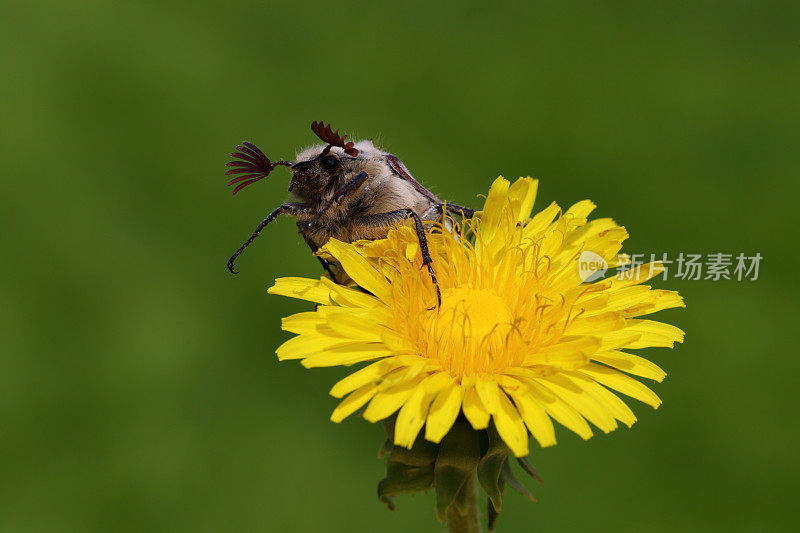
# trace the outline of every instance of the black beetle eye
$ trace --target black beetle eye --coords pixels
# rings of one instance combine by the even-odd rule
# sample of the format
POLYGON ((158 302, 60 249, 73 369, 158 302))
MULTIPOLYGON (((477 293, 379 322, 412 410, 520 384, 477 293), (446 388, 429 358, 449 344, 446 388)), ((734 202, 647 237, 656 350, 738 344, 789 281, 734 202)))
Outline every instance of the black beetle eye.
POLYGON ((321 163, 324 168, 328 170, 333 170, 336 166, 338 164, 338 160, 335 156, 331 155, 326 155, 321 158, 321 163))

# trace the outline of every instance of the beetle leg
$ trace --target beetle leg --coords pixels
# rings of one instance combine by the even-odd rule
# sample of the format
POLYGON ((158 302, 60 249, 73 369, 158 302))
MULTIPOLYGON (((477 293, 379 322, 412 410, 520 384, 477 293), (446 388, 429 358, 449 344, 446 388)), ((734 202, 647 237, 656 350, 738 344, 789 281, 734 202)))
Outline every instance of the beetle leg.
POLYGON ((358 218, 359 223, 371 226, 381 226, 388 227, 394 221, 398 221, 407 218, 411 218, 414 222, 424 266, 426 266, 436 290, 438 306, 441 306, 441 293, 434 269, 432 259, 429 252, 427 237, 420 217, 415 211, 408 208, 383 213, 373 214, 358 218))
POLYGON ((336 277, 331 267, 332 263, 326 259, 315 255, 319 248, 314 242, 307 238, 305 240, 309 246, 312 252, 319 261, 323 268, 327 273, 333 282, 337 283, 336 277))
POLYGON ((273 211, 263 220, 259 224, 252 235, 245 242, 233 255, 228 261, 227 266, 231 273, 238 274, 234 269, 234 263, 238 256, 251 244, 264 228, 268 224, 278 217, 284 214, 289 214, 295 216, 309 212, 310 208, 302 204, 292 203, 284 203, 273 211))

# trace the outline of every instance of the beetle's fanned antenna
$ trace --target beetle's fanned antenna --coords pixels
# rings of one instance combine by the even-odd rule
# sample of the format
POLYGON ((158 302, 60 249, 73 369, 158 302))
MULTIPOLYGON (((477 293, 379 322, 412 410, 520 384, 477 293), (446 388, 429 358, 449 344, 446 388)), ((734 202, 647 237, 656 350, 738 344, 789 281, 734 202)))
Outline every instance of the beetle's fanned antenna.
POLYGON ((238 159, 227 163, 226 167, 235 167, 225 173, 229 175, 244 174, 241 176, 235 177, 228 182, 228 186, 240 183, 234 189, 232 194, 235 194, 245 187, 267 177, 272 170, 278 165, 287 166, 291 166, 292 163, 288 161, 281 161, 271 162, 259 148, 253 144, 248 142, 243 142, 241 146, 237 146, 237 150, 229 155, 238 159))
POLYGON ((353 141, 345 143, 346 135, 340 136, 338 130, 332 131, 330 124, 326 126, 323 122, 312 121, 311 130, 324 142, 328 143, 328 146, 323 150, 323 154, 327 153, 334 146, 342 148, 346 154, 356 158, 359 152, 355 147, 353 141))

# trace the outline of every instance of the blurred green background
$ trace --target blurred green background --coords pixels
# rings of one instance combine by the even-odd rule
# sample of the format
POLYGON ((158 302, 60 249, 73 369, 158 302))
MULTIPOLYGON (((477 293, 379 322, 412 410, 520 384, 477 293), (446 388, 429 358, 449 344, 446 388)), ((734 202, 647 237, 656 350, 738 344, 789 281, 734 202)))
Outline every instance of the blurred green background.
POLYGON ((763 254, 758 281, 660 281, 684 294, 689 308, 657 314, 687 331, 685 346, 645 352, 670 374, 654 388, 665 402, 658 412, 630 400, 640 422, 585 443, 562 428, 558 446, 532 452, 545 484, 534 488, 537 505, 511 493, 499 525, 501 531, 782 530, 794 523, 798 480, 797 346, 791 329, 797 322, 795 214, 800 166, 800 6, 795 2, 607 2, 526 4, 398 2, 134 2, 129 1, 4 2, 0 22, 0 145, 4 182, 0 203, 3 237, 0 379, 0 529, 4 532, 121 531, 438 531, 431 494, 400 498, 392 514, 374 496, 383 467, 375 454, 384 437, 381 429, 355 417, 338 426, 327 420, 336 402, 326 394, 343 369, 303 370, 297 362, 277 363, 273 351, 288 335, 279 331, 279 318, 309 306, 264 293, 275 277, 321 273, 288 219, 274 224, 242 258, 239 277, 229 276, 224 263, 264 215, 286 198, 286 170, 232 198, 226 188, 223 165, 236 142, 252 139, 273 158, 289 157, 314 140, 308 123, 323 119, 357 137, 376 138, 444 199, 475 206, 496 175, 541 177, 539 206, 591 198, 599 205, 597 216, 612 216, 631 230, 627 252, 763 254))

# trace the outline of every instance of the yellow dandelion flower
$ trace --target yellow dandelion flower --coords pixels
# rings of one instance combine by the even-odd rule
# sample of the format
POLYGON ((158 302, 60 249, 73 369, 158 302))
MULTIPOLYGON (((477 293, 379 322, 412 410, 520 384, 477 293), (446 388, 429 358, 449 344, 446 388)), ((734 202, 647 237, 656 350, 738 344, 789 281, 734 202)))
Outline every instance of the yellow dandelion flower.
POLYGON ((661 402, 655 393, 630 375, 661 381, 666 374, 654 363, 624 350, 651 347, 670 347, 683 340, 683 331, 671 325, 637 317, 684 304, 677 292, 653 289, 641 284, 664 270, 658 262, 644 265, 612 278, 584 284, 577 265, 581 252, 592 251, 613 267, 623 263, 619 252, 628 232, 609 218, 586 221, 595 204, 585 199, 564 212, 554 203, 531 217, 538 181, 523 177, 512 184, 500 177, 492 185, 480 217, 455 225, 453 232, 430 233, 429 245, 441 291, 441 306, 437 307, 435 289, 423 265, 416 234, 411 226, 402 224, 391 230, 385 240, 346 243, 331 239, 324 248, 362 289, 335 284, 328 279, 280 278, 268 292, 303 299, 319 304, 316 310, 285 317, 282 328, 297 335, 276 349, 279 360, 298 359, 307 368, 373 362, 336 383, 330 394, 343 399, 330 418, 337 423, 366 405, 363 417, 374 423, 396 414, 394 444, 410 448, 424 426, 424 438, 439 443, 462 412, 475 430, 485 429, 492 419, 499 434, 517 458, 528 454, 528 431, 542 447, 556 444, 553 419, 587 440, 593 435, 589 422, 605 433, 615 430, 618 421, 630 426, 637 420, 631 410, 612 390, 658 408, 661 402))

